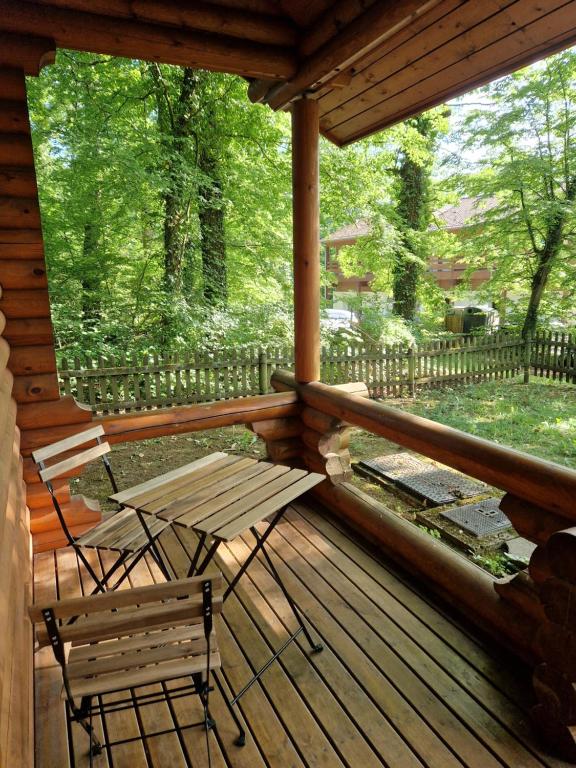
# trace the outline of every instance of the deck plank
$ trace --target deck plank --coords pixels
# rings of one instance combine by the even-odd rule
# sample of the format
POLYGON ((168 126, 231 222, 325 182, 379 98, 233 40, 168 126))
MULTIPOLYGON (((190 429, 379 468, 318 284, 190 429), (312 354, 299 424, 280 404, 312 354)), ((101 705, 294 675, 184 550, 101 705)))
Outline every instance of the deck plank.
MULTIPOLYGON (((210 703, 218 723, 218 739, 211 740, 213 768, 382 768, 564 768, 568 765, 541 753, 527 724, 525 682, 521 680, 522 668, 506 669, 506 656, 474 636, 389 564, 383 563, 320 510, 297 503, 270 537, 270 556, 309 622, 313 635, 319 635, 325 646, 323 653, 309 655, 306 641, 301 635, 240 701, 239 711, 246 721, 248 742, 244 749, 234 746, 235 728, 217 692, 210 703)), ((295 629, 295 620, 261 557, 255 560, 217 621, 225 684, 237 692, 249 676, 295 629)), ((95 762, 95 768, 207 768, 205 733, 199 728, 147 739, 146 749, 139 742, 112 749, 113 767, 104 755, 95 762)), ((63 707, 59 701, 59 669, 50 665, 49 650, 36 655, 36 712, 37 768, 66 765, 68 737, 63 707)), ((145 733, 200 718, 197 697, 186 697, 172 702, 106 716, 107 735, 145 733)), ((69 549, 35 557, 36 599, 55 595, 72 596, 92 589, 88 575, 69 549)), ((190 532, 168 529, 161 537, 163 555, 175 574, 186 574, 195 542, 190 532)), ((217 565, 228 580, 249 553, 250 533, 220 548, 217 565)), ((129 578, 132 586, 163 580, 156 564, 147 556, 129 578)), ((80 753, 88 740, 72 725, 71 734, 78 766, 88 766, 80 753)), ((111 559, 91 551, 91 563, 100 571, 111 559)))

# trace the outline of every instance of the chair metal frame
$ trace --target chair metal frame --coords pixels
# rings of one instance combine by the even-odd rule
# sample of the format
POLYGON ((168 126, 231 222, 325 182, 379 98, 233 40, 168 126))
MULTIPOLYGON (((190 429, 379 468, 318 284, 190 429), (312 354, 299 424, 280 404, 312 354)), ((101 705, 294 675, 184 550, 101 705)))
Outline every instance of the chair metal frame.
MULTIPOLYGON (((213 730, 217 734, 216 722, 210 713, 209 696, 213 688, 210 681, 212 677, 239 732, 235 742, 237 746, 244 746, 246 739, 244 728, 227 695, 220 677, 211 666, 211 636, 213 632, 213 616, 214 612, 213 591, 214 575, 178 581, 176 585, 191 581, 201 582, 201 609, 199 614, 203 625, 203 633, 206 644, 206 664, 204 672, 191 674, 183 678, 171 677, 167 680, 192 680, 176 688, 166 689, 165 680, 158 680, 162 685, 162 691, 137 695, 132 686, 118 690, 130 690, 131 695, 126 698, 105 703, 100 693, 82 697, 79 703, 73 695, 67 670, 66 649, 66 637, 62 637, 72 622, 65 624, 63 633, 58 618, 58 605, 67 601, 57 601, 47 606, 32 606, 30 613, 33 620, 39 618, 39 610, 47 631, 47 641, 51 646, 62 671, 67 715, 71 723, 77 722, 89 736, 90 768, 93 768, 93 758, 106 750, 110 760, 112 747, 176 732, 180 736, 181 732, 190 728, 204 726, 206 733, 206 744, 209 768, 211 764, 209 732, 213 730), (165 702, 171 709, 171 702, 190 695, 199 695, 203 710, 202 720, 128 738, 101 742, 96 735, 92 718, 137 707, 165 702), (99 702, 92 705, 95 698, 99 702)), ((80 600, 79 610, 89 614, 90 602, 103 596, 94 594, 80 600)), ((160 627, 151 626, 137 629, 137 634, 144 634, 160 627)), ((164 588, 167 584, 157 584, 147 590, 164 588)), ((82 642, 90 646, 91 640, 85 637, 82 642)), ((126 591, 122 591, 122 600, 126 601, 126 591)), ((75 755, 71 754, 72 764, 75 765, 75 755)), ((190 618, 194 618, 198 615, 193 612, 190 618)), ((175 600, 183 599, 183 594, 175 600)))
MULTIPOLYGON (((42 478, 43 473, 50 469, 43 458, 37 459, 37 455, 43 456, 46 449, 41 449, 31 454, 37 465, 40 477, 43 481, 49 493, 63 532, 67 539, 96 585, 94 592, 104 592, 108 589, 114 590, 124 582, 134 568, 146 553, 150 552, 165 578, 170 580, 170 574, 163 561, 157 548, 156 541, 157 537, 152 536, 141 513, 136 510, 136 515, 148 540, 134 551, 130 550, 121 551, 120 555, 110 568, 100 579, 82 550, 85 545, 79 542, 82 537, 74 537, 70 531, 51 479, 42 478), (133 558, 123 574, 112 587, 107 587, 111 578, 129 559, 133 558)), ((107 442, 101 440, 105 433, 102 427, 98 426, 77 434, 72 437, 45 447, 49 449, 59 445, 59 443, 66 444, 70 447, 79 447, 95 439, 97 446, 106 446, 110 450, 107 442)), ((102 461, 114 494, 119 491, 109 458, 104 452, 98 456, 102 461)), ((92 548, 99 550, 117 551, 112 547, 94 545, 92 548)), ((123 509, 122 505, 118 505, 117 513, 123 509)), ((83 449, 78 455, 81 456, 87 449, 83 449)), ((89 463, 95 459, 89 459, 85 464, 89 463)), ((98 523, 93 530, 102 524, 98 523)), ((67 449, 63 447, 62 452, 67 449)))

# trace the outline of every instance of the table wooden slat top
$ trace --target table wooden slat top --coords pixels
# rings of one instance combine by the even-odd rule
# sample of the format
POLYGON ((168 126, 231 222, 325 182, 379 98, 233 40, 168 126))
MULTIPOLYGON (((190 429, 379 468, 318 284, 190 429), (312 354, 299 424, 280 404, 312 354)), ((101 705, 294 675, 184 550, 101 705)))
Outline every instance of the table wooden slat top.
POLYGON ((163 521, 177 524, 224 541, 230 541, 259 522, 282 509, 325 479, 324 475, 224 453, 216 452, 155 479, 113 495, 111 499, 163 521))

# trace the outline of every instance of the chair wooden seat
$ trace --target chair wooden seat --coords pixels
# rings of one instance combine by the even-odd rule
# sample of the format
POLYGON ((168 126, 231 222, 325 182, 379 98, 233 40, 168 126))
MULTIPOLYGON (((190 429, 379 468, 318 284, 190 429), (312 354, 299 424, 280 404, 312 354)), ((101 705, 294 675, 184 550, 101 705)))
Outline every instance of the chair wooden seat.
MULTIPOLYGON (((138 551, 148 543, 149 539, 148 534, 144 531, 139 518, 135 511, 127 508, 114 513, 93 529, 75 540, 76 545, 85 547, 104 548, 116 551, 133 553, 138 551)), ((171 523, 158 519, 149 518, 147 525, 150 536, 155 538, 171 523)))

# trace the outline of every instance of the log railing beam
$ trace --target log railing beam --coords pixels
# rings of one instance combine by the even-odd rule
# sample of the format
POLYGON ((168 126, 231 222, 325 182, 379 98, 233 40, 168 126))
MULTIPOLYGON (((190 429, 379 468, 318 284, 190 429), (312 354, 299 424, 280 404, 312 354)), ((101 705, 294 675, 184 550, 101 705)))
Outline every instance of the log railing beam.
POLYGON ((298 383, 292 373, 285 371, 276 371, 271 378, 274 389, 296 389, 305 405, 376 434, 508 492, 524 500, 570 520, 576 519, 574 504, 576 496, 576 471, 566 467, 532 456, 386 405, 347 393, 318 382, 307 384, 298 383))
POLYGON ((320 274, 319 241, 319 115, 317 102, 302 98, 294 104, 292 115, 292 176, 293 198, 293 241, 295 340, 295 369, 297 382, 317 381, 320 376, 320 274))

